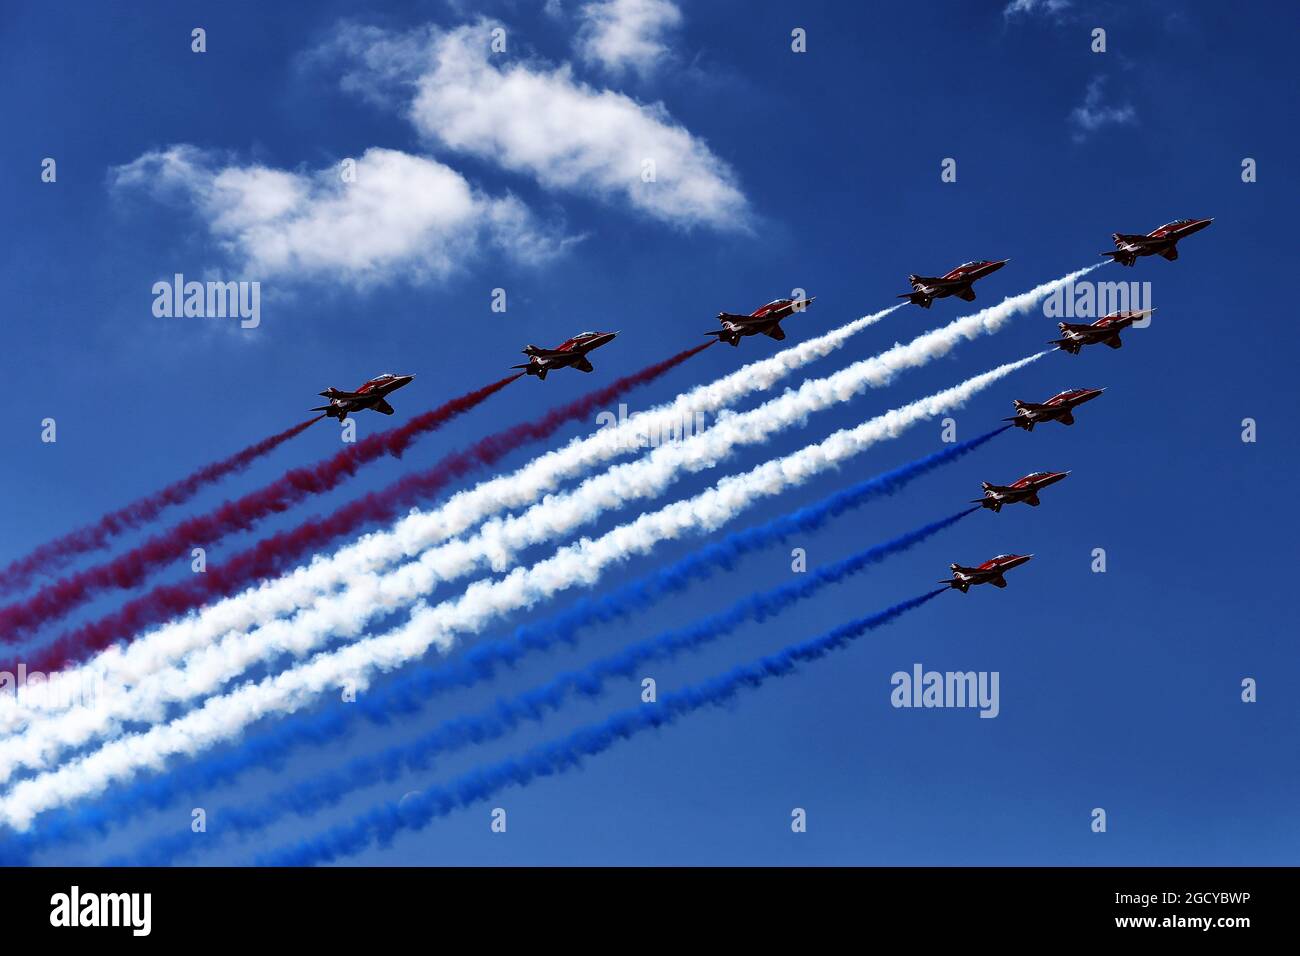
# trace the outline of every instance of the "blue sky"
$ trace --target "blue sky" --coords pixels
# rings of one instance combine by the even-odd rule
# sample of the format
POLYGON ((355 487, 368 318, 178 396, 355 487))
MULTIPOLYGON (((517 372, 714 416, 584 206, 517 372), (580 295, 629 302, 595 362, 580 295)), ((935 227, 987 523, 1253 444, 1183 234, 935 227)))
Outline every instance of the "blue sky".
MULTIPOLYGON (((326 384, 349 388, 384 370, 419 375, 394 401, 401 419, 502 375, 526 342, 551 345, 584 328, 624 330, 595 357, 596 374, 522 380, 462 420, 316 502, 262 526, 283 527, 702 338, 718 310, 747 311, 798 286, 819 298, 785 326, 793 342, 891 304, 911 273, 938 274, 967 259, 1012 258, 968 306, 950 299, 899 312, 808 372, 817 375, 1096 260, 1112 232, 1145 232, 1176 217, 1216 217, 1171 263, 1152 257, 1106 278, 1150 280, 1158 313, 1150 328, 1127 332, 1125 350, 1047 356, 955 414, 962 438, 984 431, 1018 399, 1039 400, 1072 385, 1108 386, 1074 426, 1015 433, 798 543, 820 564, 952 512, 980 489, 1040 469, 1074 469, 1040 506, 985 513, 786 614, 653 672, 665 690, 922 592, 954 561, 971 565, 1004 550, 1036 554, 1005 590, 945 596, 806 672, 592 760, 582 771, 508 793, 354 860, 366 864, 1293 864, 1297 680, 1291 607, 1295 449, 1294 326, 1286 318, 1295 142, 1289 42, 1297 24, 1292 4, 1047 4, 951 3, 880 5, 685 3, 644 46, 598 45, 575 1, 520 3, 146 4, 128 16, 98 4, 11 4, 0 24, 3 150, 6 421, 2 562, 300 418, 326 384), (175 273, 262 282, 262 326, 152 316, 152 283, 175 273), (1001 715, 891 709, 889 675, 918 662, 931 669, 1000 671, 1001 715), (505 59, 481 64, 453 44, 429 100, 412 105, 407 53, 505 27, 505 59), (323 179, 342 159, 368 156, 399 196, 377 210, 332 209, 323 179), (631 132, 664 144, 662 190, 630 189, 609 171, 631 132), (482 87, 505 62, 541 88, 512 103, 482 87), (292 237, 256 216, 289 196, 308 208, 292 237), (491 806, 508 809, 508 834, 489 832, 491 806), (808 833, 790 833, 791 808, 808 810, 808 833), (1108 833, 1089 832, 1091 808, 1107 809, 1108 833), (1239 701, 1242 678, 1258 680, 1259 703, 1239 701), (190 52, 193 27, 207 29, 207 53, 190 52), (57 183, 40 182, 42 158, 57 160, 57 183), (58 421, 58 443, 39 441, 45 417, 58 421), (1107 52, 1089 51, 1092 28, 1107 30, 1107 52), (1106 549, 1108 573, 1090 572, 1093 548, 1106 549), (807 53, 790 51, 792 28, 807 30, 807 53), (492 289, 507 289, 507 313, 490 311, 492 289), (538 128, 575 142, 562 157, 538 128), (1258 442, 1241 442, 1242 419, 1258 421, 1258 442), (940 162, 956 159, 957 182, 940 182, 940 162), (421 206, 412 182, 444 190, 421 206), (1241 181, 1244 158, 1257 160, 1258 182, 1241 181)), ((214 812, 542 680, 553 671, 790 579, 788 549, 775 549, 566 653, 533 660, 491 686, 444 699, 425 716, 318 751, 196 802, 214 812)), ((1036 313, 675 487, 678 496, 1042 346, 1056 322, 1036 313)), ((278 827, 274 844, 636 703, 633 683, 528 730, 394 782, 376 782, 327 815, 278 827)), ((937 422, 881 445, 846 469, 753 509, 740 525, 768 518, 941 447, 937 422)), ((775 342, 750 338, 737 350, 717 346, 628 400, 633 412, 777 349, 775 342)), ((195 512, 339 448, 333 424, 318 427, 187 508, 195 512)), ((102 844, 48 853, 41 862, 93 862, 189 821, 188 807, 148 815, 102 844)), ((676 543, 605 578, 611 587, 686 553, 676 543)), ((233 842, 201 860, 237 863, 257 849, 233 842)), ((212 548, 213 561, 256 540, 249 534, 212 548)), ((363 415, 362 434, 390 423, 363 415)))

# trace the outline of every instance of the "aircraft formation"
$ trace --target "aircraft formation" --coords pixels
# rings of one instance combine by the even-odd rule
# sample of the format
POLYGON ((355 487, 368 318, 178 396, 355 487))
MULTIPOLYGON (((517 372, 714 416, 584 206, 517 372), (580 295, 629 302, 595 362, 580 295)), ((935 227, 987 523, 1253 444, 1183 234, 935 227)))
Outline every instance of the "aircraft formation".
MULTIPOLYGON (((722 328, 704 333, 737 348, 743 338, 762 334, 779 342, 787 338, 780 322, 809 308, 816 296, 798 299, 778 298, 745 315, 722 311, 716 316, 722 328)), ((574 368, 587 374, 595 370, 587 355, 614 340, 619 332, 584 331, 549 350, 530 344, 522 350, 530 361, 511 367, 543 381, 555 369, 574 368)), ((912 291, 897 296, 928 310, 936 299, 954 297, 969 302, 976 299, 973 283, 1003 268, 1010 259, 969 261, 938 277, 909 275, 912 291)), ((1101 254, 1125 266, 1133 266, 1139 257, 1158 255, 1172 262, 1178 258, 1177 242, 1211 225, 1213 219, 1177 219, 1143 235, 1115 233, 1112 237, 1117 250, 1101 254)), ((330 399, 330 404, 312 409, 343 422, 348 414, 369 408, 389 416, 395 412, 385 397, 412 381, 415 376, 386 373, 369 380, 351 393, 331 387, 318 394, 330 399)), ((1047 342, 1070 354, 1078 355, 1085 346, 1103 343, 1113 349, 1122 348, 1120 333, 1156 310, 1152 309, 1111 313, 1089 324, 1059 323, 1060 338, 1047 342)), ((1104 388, 1068 388, 1040 403, 1013 400, 1015 414, 1003 420, 1028 432, 1046 422, 1074 425, 1074 409, 1102 395, 1104 388)), ((1004 505, 1022 502, 1034 507, 1040 505, 1039 491, 1068 477, 1068 472, 1034 472, 1004 487, 983 481, 983 497, 971 501, 998 514, 1004 505)), ((964 593, 980 583, 1006 588, 1005 573, 1028 562, 1034 555, 1001 554, 973 567, 951 563, 951 577, 938 582, 964 593)))

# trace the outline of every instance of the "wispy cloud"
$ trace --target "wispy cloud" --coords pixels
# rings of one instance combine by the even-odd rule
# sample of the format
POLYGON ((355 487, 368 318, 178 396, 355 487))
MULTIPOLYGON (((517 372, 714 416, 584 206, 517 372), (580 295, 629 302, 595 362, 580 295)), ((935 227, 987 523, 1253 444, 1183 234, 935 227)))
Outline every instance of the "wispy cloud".
POLYGON ((1074 129, 1073 139, 1077 142, 1082 142, 1091 134, 1105 127, 1115 125, 1137 125, 1137 115, 1133 105, 1126 103, 1120 106, 1107 105, 1104 101, 1104 96, 1106 77, 1098 76, 1089 81, 1083 103, 1073 109, 1069 115, 1069 121, 1074 129))
POLYGON ((652 72, 665 61, 670 51, 664 42, 664 35, 682 22, 681 10, 670 0, 598 0, 585 4, 580 11, 582 25, 576 40, 577 53, 585 60, 597 64, 613 74, 620 75, 631 69, 644 76, 652 72))
POLYGON ((492 53, 491 31, 506 28, 494 21, 484 20, 448 31, 426 28, 402 35, 355 25, 345 26, 325 52, 351 60, 352 68, 343 76, 343 86, 404 110, 417 131, 433 145, 477 157, 509 171, 528 175, 548 190, 591 195, 610 203, 623 203, 656 219, 679 226, 742 230, 749 227, 750 209, 733 170, 700 139, 674 120, 662 103, 643 104, 620 92, 598 88, 576 79, 569 64, 553 66, 520 57, 515 36, 507 32, 507 53, 492 53))
POLYGON ((418 282, 444 278, 492 246, 523 263, 540 263, 562 250, 568 241, 538 222, 527 207, 514 196, 489 197, 474 189, 457 171, 433 160, 390 149, 372 148, 356 159, 354 168, 346 174, 342 164, 315 171, 292 171, 255 164, 241 164, 233 158, 182 144, 144 154, 110 172, 110 185, 119 192, 142 192, 192 209, 211 237, 250 274, 332 279, 363 286, 390 281, 399 275, 418 282))
POLYGON ((1071 6, 1070 0, 1011 0, 1003 10, 1004 17, 1009 20, 1019 17, 1026 17, 1041 14, 1057 17, 1062 16, 1071 6))

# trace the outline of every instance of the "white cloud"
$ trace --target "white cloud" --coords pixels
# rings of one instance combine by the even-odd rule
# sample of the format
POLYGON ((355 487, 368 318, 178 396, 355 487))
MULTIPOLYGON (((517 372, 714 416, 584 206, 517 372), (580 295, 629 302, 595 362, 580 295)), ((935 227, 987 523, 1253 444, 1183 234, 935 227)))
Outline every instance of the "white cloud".
POLYGON ((1003 10, 1004 18, 1011 19, 1018 16, 1028 16, 1038 12, 1059 17, 1071 6, 1070 0, 1011 0, 1003 10))
POLYGON ((679 226, 745 230, 749 224, 749 207, 731 168, 711 151, 705 143, 673 120, 662 104, 642 104, 621 93, 595 88, 574 78, 568 64, 554 68, 520 59, 512 44, 508 53, 490 53, 490 31, 501 24, 484 20, 446 32, 429 29, 399 36, 364 27, 346 27, 328 51, 347 55, 356 67, 343 78, 344 87, 392 104, 396 92, 409 97, 406 113, 421 135, 442 147, 479 157, 509 171, 530 175, 546 189, 592 194, 603 200, 624 202, 653 217, 679 226), (644 179, 653 163, 653 182, 644 179))
POLYGON ((538 225, 529 210, 514 196, 495 198, 481 195, 456 171, 436 161, 389 149, 371 148, 356 160, 354 181, 345 181, 340 165, 313 172, 292 172, 259 165, 243 165, 191 146, 179 145, 146 154, 112 171, 110 182, 118 190, 138 190, 191 207, 203 221, 209 233, 250 274, 333 278, 361 286, 387 281, 401 275, 418 282, 445 277, 482 251, 484 245, 495 246, 526 264, 542 261, 560 251, 566 243, 538 225))
POLYGON ((1108 106, 1103 102, 1105 81, 1105 76, 1097 76, 1090 81, 1086 90, 1083 104, 1074 108, 1069 115, 1069 121, 1075 127, 1074 139, 1081 143, 1090 134, 1106 126, 1115 125, 1137 125, 1137 114, 1131 103, 1120 106, 1108 106))
POLYGON ((582 23, 576 42, 578 51, 583 59, 600 65, 612 73, 621 74, 630 68, 645 76, 653 71, 669 53, 663 41, 664 34, 682 22, 681 10, 670 0, 598 0, 583 6, 580 11, 582 23))

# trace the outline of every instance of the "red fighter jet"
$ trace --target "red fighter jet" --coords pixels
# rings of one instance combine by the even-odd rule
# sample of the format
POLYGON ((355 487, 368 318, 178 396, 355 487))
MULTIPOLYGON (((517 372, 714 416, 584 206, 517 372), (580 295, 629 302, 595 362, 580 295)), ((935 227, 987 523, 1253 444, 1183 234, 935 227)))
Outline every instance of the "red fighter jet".
POLYGON ((584 331, 572 337, 553 349, 544 349, 529 343, 522 351, 531 358, 528 363, 511 367, 524 370, 529 375, 534 375, 544 382, 549 371, 560 368, 572 367, 588 374, 594 370, 587 357, 588 353, 613 340, 619 332, 584 331))
POLYGON ((1002 268, 1010 259, 995 261, 974 261, 960 265, 941 277, 909 276, 913 292, 897 296, 925 308, 929 309, 933 300, 954 295, 967 302, 975 300, 976 296, 972 286, 974 282, 1002 268))
POLYGON ((990 583, 999 588, 1004 588, 1008 585, 1003 573, 1029 561, 1034 555, 1023 555, 1008 554, 995 557, 976 567, 964 567, 954 563, 949 565, 954 577, 940 581, 966 594, 972 585, 990 583))
POLYGON ((1072 410, 1077 406, 1093 399, 1103 392, 1104 388, 1082 388, 1061 392, 1041 404, 1025 402, 1018 400, 1013 401, 1018 413, 1014 417, 1002 419, 1030 432, 1037 423, 1058 420, 1065 425, 1072 425, 1074 421, 1072 410))
POLYGON ((778 341, 784 340, 786 336, 780 325, 782 320, 797 312, 803 312, 814 300, 816 296, 805 299, 796 300, 780 298, 760 307, 749 315, 740 315, 721 311, 717 317, 724 328, 705 333, 737 347, 741 338, 758 334, 764 334, 778 341))
POLYGON ((1074 354, 1079 354, 1083 346, 1104 343, 1113 349, 1122 348, 1122 342, 1118 334, 1137 321, 1153 313, 1155 309, 1150 310, 1119 312, 1105 316, 1090 324, 1059 323, 1058 327, 1063 337, 1056 340, 1050 340, 1048 344, 1057 345, 1059 349, 1074 354))
POLYGON ((1159 255, 1172 262, 1178 258, 1177 242, 1186 237, 1207 227, 1214 219, 1203 219, 1179 219, 1162 226, 1147 235, 1113 234, 1112 238, 1117 251, 1100 253, 1126 266, 1133 266, 1139 256, 1159 255))
POLYGON ((1038 491, 1064 479, 1069 473, 1036 472, 1025 476, 1008 486, 1001 486, 982 481, 984 497, 972 501, 992 510, 997 514, 1004 505, 1020 502, 1036 507, 1040 504, 1038 491))
POLYGON ((332 386, 319 394, 330 399, 330 404, 310 409, 314 411, 323 411, 327 417, 337 418, 341 422, 351 413, 366 409, 372 409, 385 415, 393 415, 395 410, 386 400, 386 396, 412 381, 415 376, 386 373, 369 380, 353 392, 342 391, 332 386))

